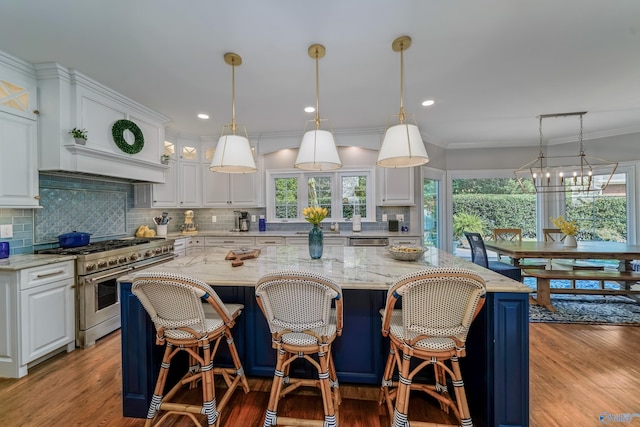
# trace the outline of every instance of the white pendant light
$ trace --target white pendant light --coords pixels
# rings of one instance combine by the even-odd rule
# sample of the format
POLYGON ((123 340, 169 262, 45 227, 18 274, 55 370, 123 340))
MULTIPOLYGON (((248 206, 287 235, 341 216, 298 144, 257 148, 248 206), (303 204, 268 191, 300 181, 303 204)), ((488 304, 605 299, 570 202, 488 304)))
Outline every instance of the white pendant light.
POLYGON ((333 135, 328 131, 319 129, 321 121, 319 113, 319 86, 318 59, 324 57, 326 51, 323 45, 315 44, 309 47, 308 52, 309 56, 316 60, 316 115, 314 121, 315 129, 305 132, 298 153, 294 166, 299 169, 321 171, 338 169, 342 167, 342 163, 338 154, 333 135))
POLYGON ((403 36, 396 39, 392 44, 393 51, 400 52, 401 63, 400 76, 400 111, 398 115, 399 123, 390 127, 386 130, 382 144, 378 154, 377 165, 383 167, 394 168, 420 166, 427 163, 429 160, 420 132, 416 124, 406 123, 406 114, 403 104, 403 76, 404 72, 403 61, 403 52, 411 46, 411 38, 407 36, 403 36))
POLYGON ((226 53, 224 57, 225 62, 232 66, 232 118, 230 124, 224 126, 211 162, 209 169, 214 172, 233 173, 249 173, 256 172, 257 169, 246 131, 243 125, 244 136, 235 134, 238 126, 235 119, 235 67, 241 65, 242 61, 241 57, 234 53, 226 53))

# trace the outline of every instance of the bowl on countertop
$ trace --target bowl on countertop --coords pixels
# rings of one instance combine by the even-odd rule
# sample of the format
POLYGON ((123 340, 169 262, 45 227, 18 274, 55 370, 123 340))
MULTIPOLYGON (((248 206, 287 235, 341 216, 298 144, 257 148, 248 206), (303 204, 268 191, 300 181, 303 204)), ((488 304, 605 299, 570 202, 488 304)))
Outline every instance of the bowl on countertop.
POLYGON ((427 250, 426 248, 417 246, 411 246, 393 245, 386 248, 388 253, 395 259, 403 261, 414 261, 420 259, 427 250))

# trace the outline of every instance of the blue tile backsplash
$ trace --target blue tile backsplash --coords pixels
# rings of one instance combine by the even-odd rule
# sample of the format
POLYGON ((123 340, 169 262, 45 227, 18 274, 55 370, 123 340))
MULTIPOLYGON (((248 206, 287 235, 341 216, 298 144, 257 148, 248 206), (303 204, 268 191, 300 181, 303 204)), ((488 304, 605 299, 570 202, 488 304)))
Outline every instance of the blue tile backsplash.
POLYGON ((92 190, 88 189, 47 188, 43 187, 40 190, 40 202, 43 209, 35 211, 35 244, 57 242, 59 234, 75 231, 90 233, 93 240, 99 240, 121 236, 126 234, 126 223, 127 191, 92 190))

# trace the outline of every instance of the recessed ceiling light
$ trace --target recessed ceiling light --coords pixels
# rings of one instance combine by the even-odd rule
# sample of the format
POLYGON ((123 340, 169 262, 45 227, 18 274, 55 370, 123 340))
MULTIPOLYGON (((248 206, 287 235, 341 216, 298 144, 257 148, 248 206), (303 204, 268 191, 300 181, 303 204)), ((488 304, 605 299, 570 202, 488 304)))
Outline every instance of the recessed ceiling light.
POLYGON ((433 100, 426 100, 424 101, 423 101, 421 105, 427 107, 425 106, 429 106, 434 105, 435 101, 433 100))
POLYGON ((199 118, 205 120, 210 118, 211 117, 207 114, 203 113, 200 113, 196 116, 199 118))
POLYGON ((315 112, 315 107, 309 106, 307 107, 305 107, 304 111, 307 113, 311 113, 315 112))

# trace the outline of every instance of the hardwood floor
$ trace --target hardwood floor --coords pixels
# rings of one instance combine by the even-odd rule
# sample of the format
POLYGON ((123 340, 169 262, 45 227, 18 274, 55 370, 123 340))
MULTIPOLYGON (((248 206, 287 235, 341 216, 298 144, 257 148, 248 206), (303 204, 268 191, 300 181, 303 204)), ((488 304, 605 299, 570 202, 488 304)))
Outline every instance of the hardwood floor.
MULTIPOLYGON (((530 427, 568 426, 601 426, 599 415, 605 411, 614 415, 640 413, 640 365, 636 362, 640 351, 640 327, 545 324, 530 324, 530 427)), ((31 369, 26 377, 19 379, 0 378, 0 426, 113 426, 136 427, 145 425, 143 419, 122 418, 121 401, 120 335, 118 330, 102 339, 93 348, 76 350, 68 354, 61 354, 46 362, 31 369)), ((377 405, 378 387, 358 387, 341 384, 343 399, 339 414, 342 427, 374 427, 390 425, 385 408, 377 405)), ((237 390, 222 420, 224 426, 262 426, 262 418, 267 404, 270 379, 251 379, 250 384, 252 392, 246 395, 237 390)), ((320 400, 305 393, 284 401, 281 411, 301 411, 307 416, 321 416, 320 400)), ((418 417, 428 417, 441 422, 441 416, 426 399, 414 399, 409 412, 418 417)), ((197 390, 184 395, 185 400, 198 400, 197 390)), ((176 421, 173 426, 187 426, 192 424, 184 418, 176 421)), ((639 417, 618 425, 640 425, 639 417)))

